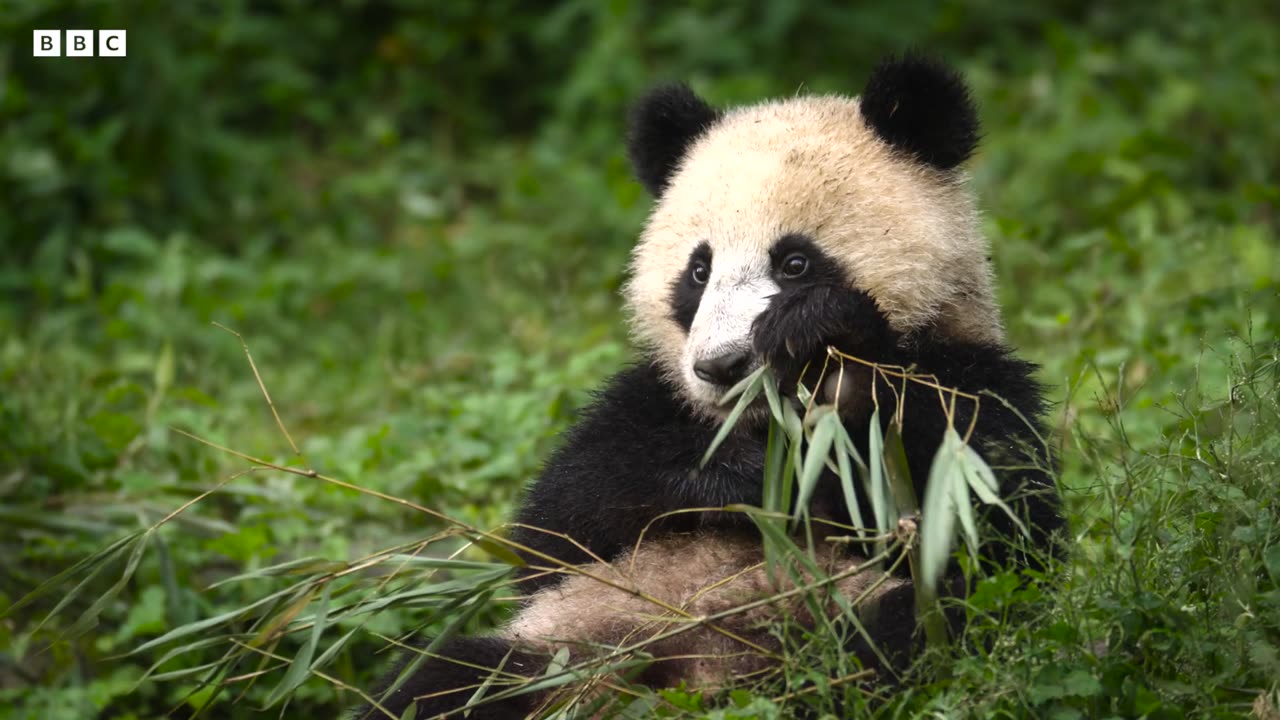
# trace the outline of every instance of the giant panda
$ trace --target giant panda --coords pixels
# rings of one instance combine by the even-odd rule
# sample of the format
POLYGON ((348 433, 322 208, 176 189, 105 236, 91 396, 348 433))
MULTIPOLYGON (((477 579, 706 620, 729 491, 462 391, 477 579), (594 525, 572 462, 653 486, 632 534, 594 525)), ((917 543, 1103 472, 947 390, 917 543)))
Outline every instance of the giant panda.
MULTIPOLYGON (((787 584, 764 567, 761 535, 748 518, 725 507, 761 504, 769 411, 752 407, 704 465, 700 461, 727 414, 721 396, 763 363, 772 367, 783 393, 794 400, 803 384, 834 405, 865 457, 875 398, 893 397, 896 411, 879 413, 882 423, 899 422, 910 475, 919 498, 948 421, 972 429, 968 442, 999 474, 1002 497, 1031 530, 1019 546, 1011 518, 989 513, 998 541, 983 548, 983 556, 1012 567, 1053 549, 1063 523, 1047 450, 1039 439, 1046 404, 1032 364, 1017 358, 1006 343, 985 239, 963 165, 975 148, 980 127, 968 90, 956 72, 928 56, 886 58, 873 70, 861 96, 801 95, 725 110, 714 109, 683 85, 661 86, 640 99, 633 108, 627 148, 637 176, 656 201, 634 251, 624 295, 641 360, 607 382, 525 494, 511 536, 527 561, 520 580, 526 599, 509 624, 492 635, 450 638, 425 658, 410 652, 374 697, 392 717, 400 718, 416 699, 416 718, 448 716, 480 693, 486 697, 467 711, 472 719, 536 716, 554 702, 555 691, 504 695, 507 680, 540 677, 555 657, 562 664, 629 645, 639 636, 652 638, 628 679, 652 686, 718 687, 766 669, 780 642, 767 621, 786 615, 812 627, 825 608, 797 600, 757 603, 751 612, 672 634, 671 628, 777 592, 787 584), (931 375, 940 385, 991 399, 979 406, 941 404, 936 391, 910 382, 898 385, 860 364, 848 363, 841 383, 819 382, 829 346, 866 360, 931 375), (557 562, 579 566, 580 573, 554 572, 557 562)), ((859 572, 865 557, 825 544, 814 555, 835 578, 833 596, 875 598, 864 640, 897 649, 915 642, 911 578, 859 572)), ((836 521, 851 522, 837 482, 824 476, 812 501, 836 521)), ((366 706, 358 717, 387 717, 385 712, 366 706)))

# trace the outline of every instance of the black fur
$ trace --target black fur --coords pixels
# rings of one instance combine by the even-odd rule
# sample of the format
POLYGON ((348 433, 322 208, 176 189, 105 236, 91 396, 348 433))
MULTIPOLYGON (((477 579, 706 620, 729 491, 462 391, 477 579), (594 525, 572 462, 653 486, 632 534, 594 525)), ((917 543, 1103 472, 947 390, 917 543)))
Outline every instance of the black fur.
POLYGON ((712 253, 709 243, 703 242, 692 253, 684 272, 671 283, 671 299, 672 317, 687 333, 691 327, 702 297, 706 285, 695 282, 692 276, 692 271, 695 264, 701 262, 711 267, 712 253))
POLYGON ((943 170, 953 169, 969 158, 977 145, 979 129, 977 113, 968 89, 960 75, 940 62, 921 55, 909 54, 900 59, 890 57, 881 62, 872 73, 861 97, 861 112, 868 125, 888 144, 914 155, 923 162, 943 170))
MULTIPOLYGON (((596 557, 608 560, 634 545, 644 528, 663 513, 691 507, 720 507, 734 503, 761 504, 765 438, 757 433, 732 434, 703 469, 698 466, 718 427, 690 413, 655 367, 645 363, 616 374, 550 459, 541 477, 529 489, 516 519, 522 526, 513 533, 514 540, 534 550, 575 564, 592 559, 584 550, 552 534, 531 529, 538 528, 570 535, 596 557)), ((689 530, 710 525, 746 529, 751 522, 738 513, 693 513, 672 516, 653 526, 649 533, 689 530)), ((533 555, 527 556, 526 591, 557 581, 558 577, 536 571, 551 564, 533 555)))
MULTIPOLYGON (((519 680, 510 677, 528 678, 541 675, 547 666, 547 658, 514 650, 508 642, 494 637, 454 637, 433 653, 441 657, 424 658, 419 666, 397 690, 384 698, 384 693, 407 666, 419 660, 420 654, 413 652, 405 652, 394 669, 386 675, 380 689, 370 695, 398 720, 417 698, 414 719, 423 720, 451 713, 467 703, 482 683, 491 676, 491 671, 477 668, 500 669, 501 673, 491 683, 484 697, 493 697, 519 680), (455 658, 479 668, 452 662, 446 658, 455 658)), ((490 702, 482 702, 471 709, 469 717, 475 720, 503 720, 523 717, 537 709, 537 699, 535 694, 524 694, 490 702)), ((353 720, 384 720, 388 716, 369 704, 354 713, 353 720)))
POLYGON ((628 140, 628 153, 637 177, 654 198, 661 196, 678 164, 694 141, 716 123, 720 116, 719 112, 711 107, 684 84, 672 84, 657 87, 650 91, 633 106, 630 118, 628 140))

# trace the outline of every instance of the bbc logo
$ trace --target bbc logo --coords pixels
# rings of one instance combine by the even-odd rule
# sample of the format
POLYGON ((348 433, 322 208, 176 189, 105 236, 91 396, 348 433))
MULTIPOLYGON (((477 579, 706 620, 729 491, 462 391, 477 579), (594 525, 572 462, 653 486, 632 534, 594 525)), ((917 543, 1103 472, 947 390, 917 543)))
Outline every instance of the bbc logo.
MULTIPOLYGON (((65 30, 65 55, 69 57, 92 57, 96 55, 102 57, 122 57, 126 55, 126 30, 65 30)), ((33 55, 37 57, 58 57, 63 56, 62 30, 33 30, 33 55)))

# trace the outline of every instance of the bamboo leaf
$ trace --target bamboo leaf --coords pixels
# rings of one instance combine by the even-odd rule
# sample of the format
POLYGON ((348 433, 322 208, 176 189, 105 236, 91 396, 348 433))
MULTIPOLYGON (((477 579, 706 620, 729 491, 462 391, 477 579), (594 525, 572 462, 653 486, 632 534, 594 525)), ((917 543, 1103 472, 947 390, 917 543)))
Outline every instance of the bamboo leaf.
POLYGON ((925 492, 924 506, 921 512, 921 540, 920 545, 921 581, 930 589, 935 588, 944 571, 951 548, 957 513, 953 500, 954 496, 949 484, 961 479, 956 477, 958 472, 956 448, 951 440, 953 433, 949 432, 944 438, 932 462, 925 492))
POLYGON ((380 595, 375 599, 360 603, 354 614, 363 614, 374 613, 391 606, 417 606, 433 604, 429 601, 450 600, 460 598, 464 599, 508 576, 511 568, 500 566, 498 570, 481 572, 466 578, 459 578, 427 585, 415 585, 411 588, 396 593, 380 595))
POLYGON ((324 632, 328 618, 328 609, 332 584, 325 581, 319 603, 314 612, 311 632, 293 659, 280 682, 271 692, 266 702, 266 707, 271 707, 288 695, 302 683, 310 674, 315 651, 324 632))
MULTIPOLYGON (((498 666, 489 673, 468 700, 465 706, 470 707, 475 705, 483 699, 491 686, 495 678, 502 672, 515 648, 512 646, 503 657, 498 666)), ((562 649, 567 653, 567 647, 562 649)))
POLYGON ((109 565, 112 558, 147 531, 140 530, 129 534, 113 542, 107 547, 88 556, 47 580, 19 600, 0 612, 0 620, 6 619, 14 613, 30 604, 61 585, 71 577, 84 570, 92 568, 89 576, 63 597, 55 608, 32 632, 39 629, 46 621, 73 600, 88 580, 101 572, 109 565))
POLYGON ((796 392, 797 394, 797 399, 801 405, 807 407, 813 397, 813 393, 808 388, 802 384, 797 384, 796 392))
MULTIPOLYGON (((190 677, 218 667, 224 664, 225 659, 219 659, 214 661, 171 671, 150 675, 149 679, 154 682, 165 682, 190 677)), ((142 683, 140 681, 135 684, 135 688, 142 683)), ((225 640, 220 638, 220 641, 225 640)))
POLYGON ((313 664, 312 668, 321 668, 327 665, 340 650, 345 647, 358 631, 363 629, 358 626, 350 629, 335 642, 329 646, 313 664))
POLYGON ((731 399, 736 393, 741 393, 738 397, 738 401, 719 429, 701 460, 700 467, 705 467, 714 453, 723 442, 745 411, 760 393, 763 383, 764 372, 768 366, 763 366, 741 381, 727 392, 721 404, 731 399))
POLYGON ((728 390, 720 399, 719 404, 723 405, 738 396, 740 405, 741 402, 740 395, 745 395, 752 387, 756 387, 757 392, 760 390, 759 386, 768 370, 767 366, 762 365, 750 374, 739 381, 728 390))
POLYGON ((506 563, 496 563, 480 561, 463 560, 454 558, 399 554, 389 556, 389 560, 407 565, 414 565, 429 569, 442 569, 475 571, 499 569, 504 570, 508 568, 506 563))
POLYGON ((943 446, 950 446, 954 455, 952 474, 946 479, 948 491, 951 495, 951 503, 956 512, 960 527, 970 553, 975 559, 978 555, 978 535, 968 483, 966 476, 962 454, 963 442, 955 433, 954 429, 948 428, 943 446))
MULTIPOLYGON (((112 586, 98 596, 94 601, 67 630, 64 634, 67 637, 76 637, 96 624, 97 618, 107 604, 116 598, 132 578, 148 545, 154 529, 149 529, 140 536, 132 548, 125 567, 120 576, 112 586)), ((65 603, 65 599, 50 615, 55 614, 61 610, 65 603)))
MULTIPOLYGON (((837 473, 840 480, 843 497, 850 517, 855 527, 860 528, 857 535, 865 537, 867 526, 863 517, 853 484, 853 473, 850 460, 852 443, 842 422, 837 424, 837 436, 834 443, 837 462, 837 473)), ((856 448, 853 448, 853 456, 856 457, 856 448)))
POLYGON ((785 434, 778 422, 771 422, 768 431, 766 450, 764 485, 762 495, 762 505, 765 510, 780 512, 783 505, 784 467, 788 454, 788 448, 785 434))
POLYGON ((886 477, 884 444, 878 406, 873 412, 870 423, 869 436, 869 479, 867 491, 878 530, 883 533, 892 531, 897 522, 896 509, 891 500, 892 496, 889 490, 886 477))
POLYGON ((217 588, 222 586, 247 580, 281 576, 304 575, 315 573, 326 574, 343 570, 350 566, 346 563, 313 556, 293 560, 244 573, 223 579, 209 586, 209 589, 217 588))
POLYGON ((996 506, 1007 515, 1024 536, 1030 537, 1029 530, 1022 521, 1004 501, 997 495, 998 483, 992 470, 979 454, 966 444, 960 458, 963 472, 969 486, 983 503, 996 506))
POLYGON ((884 437, 884 455, 886 475, 895 513, 900 516, 914 514, 919 510, 920 504, 915 492, 906 456, 905 445, 899 428, 894 423, 890 423, 888 432, 884 437))
POLYGON ((784 429, 788 437, 789 461, 784 464, 781 502, 778 509, 785 513, 790 513, 795 475, 799 472, 803 462, 802 453, 804 442, 803 421, 793 406, 787 405, 784 409, 784 429))
POLYGON ((481 610, 488 606, 492 593, 492 588, 486 588, 480 592, 458 600, 458 606, 466 606, 465 610, 453 616, 440 633, 435 637, 420 651, 414 659, 403 667, 394 682, 383 690, 382 694, 378 697, 379 702, 392 695, 402 686, 404 682, 417 673, 423 663, 431 659, 433 653, 452 637, 473 617, 481 610))
POLYGON ((133 686, 135 690, 146 680, 150 678, 156 679, 172 677, 180 677, 189 672, 193 674, 202 670, 207 666, 201 666, 193 668, 187 668, 153 675, 158 668, 177 656, 190 652, 224 644, 228 642, 231 636, 227 635, 219 635, 211 637, 202 638, 193 642, 167 651, 148 668, 133 686), (174 675, 179 672, 183 675, 174 675))
POLYGON ((176 628, 133 649, 129 654, 134 655, 143 653, 153 648, 183 637, 209 629, 243 617, 260 607, 272 604, 288 594, 296 592, 296 587, 289 587, 272 593, 245 606, 188 624, 176 628))
POLYGON ((569 648, 565 647, 561 647, 552 657, 543 676, 553 675, 564 671, 568 664, 570 656, 569 648))
POLYGON ((784 422, 782 408, 782 400, 779 393, 777 380, 770 369, 766 367, 764 377, 764 389, 773 421, 779 423, 784 422))
MULTIPOLYGON (((776 523, 768 522, 757 522, 767 544, 771 544, 784 557, 798 560, 813 577, 814 582, 826 577, 826 573, 819 567, 809 553, 795 543, 785 530, 776 523)), ((794 581, 804 582, 803 578, 791 573, 794 581)), ((789 568, 793 565, 788 563, 789 568)))
POLYGON ((799 478, 798 497, 794 515, 797 520, 809 512, 809 503, 824 468, 833 442, 836 436, 836 428, 840 426, 841 422, 838 414, 828 408, 819 408, 824 413, 817 421, 802 462, 799 478))
POLYGON ((249 642, 250 647, 258 647, 275 638, 278 633, 292 622, 310 602, 313 597, 321 590, 320 586, 314 584, 307 587, 282 611, 277 615, 269 620, 266 624, 249 642))
MULTIPOLYGON (((523 567, 527 564, 524 559, 510 547, 485 537, 476 536, 471 538, 472 542, 506 565, 512 567, 523 567)), ((480 563, 474 563, 477 567, 480 563)))

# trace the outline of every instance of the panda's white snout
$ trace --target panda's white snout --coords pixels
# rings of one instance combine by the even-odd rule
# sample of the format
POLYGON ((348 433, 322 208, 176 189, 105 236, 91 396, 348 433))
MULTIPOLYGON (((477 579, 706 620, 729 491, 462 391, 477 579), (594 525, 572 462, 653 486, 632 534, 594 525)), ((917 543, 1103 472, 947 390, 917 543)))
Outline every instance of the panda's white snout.
POLYGON ((724 272, 720 277, 714 277, 703 296, 690 330, 685 350, 685 379, 692 394, 710 407, 717 407, 725 391, 757 369, 762 362, 753 349, 752 331, 756 318, 767 309, 778 288, 763 268, 750 267, 735 273, 724 272))

